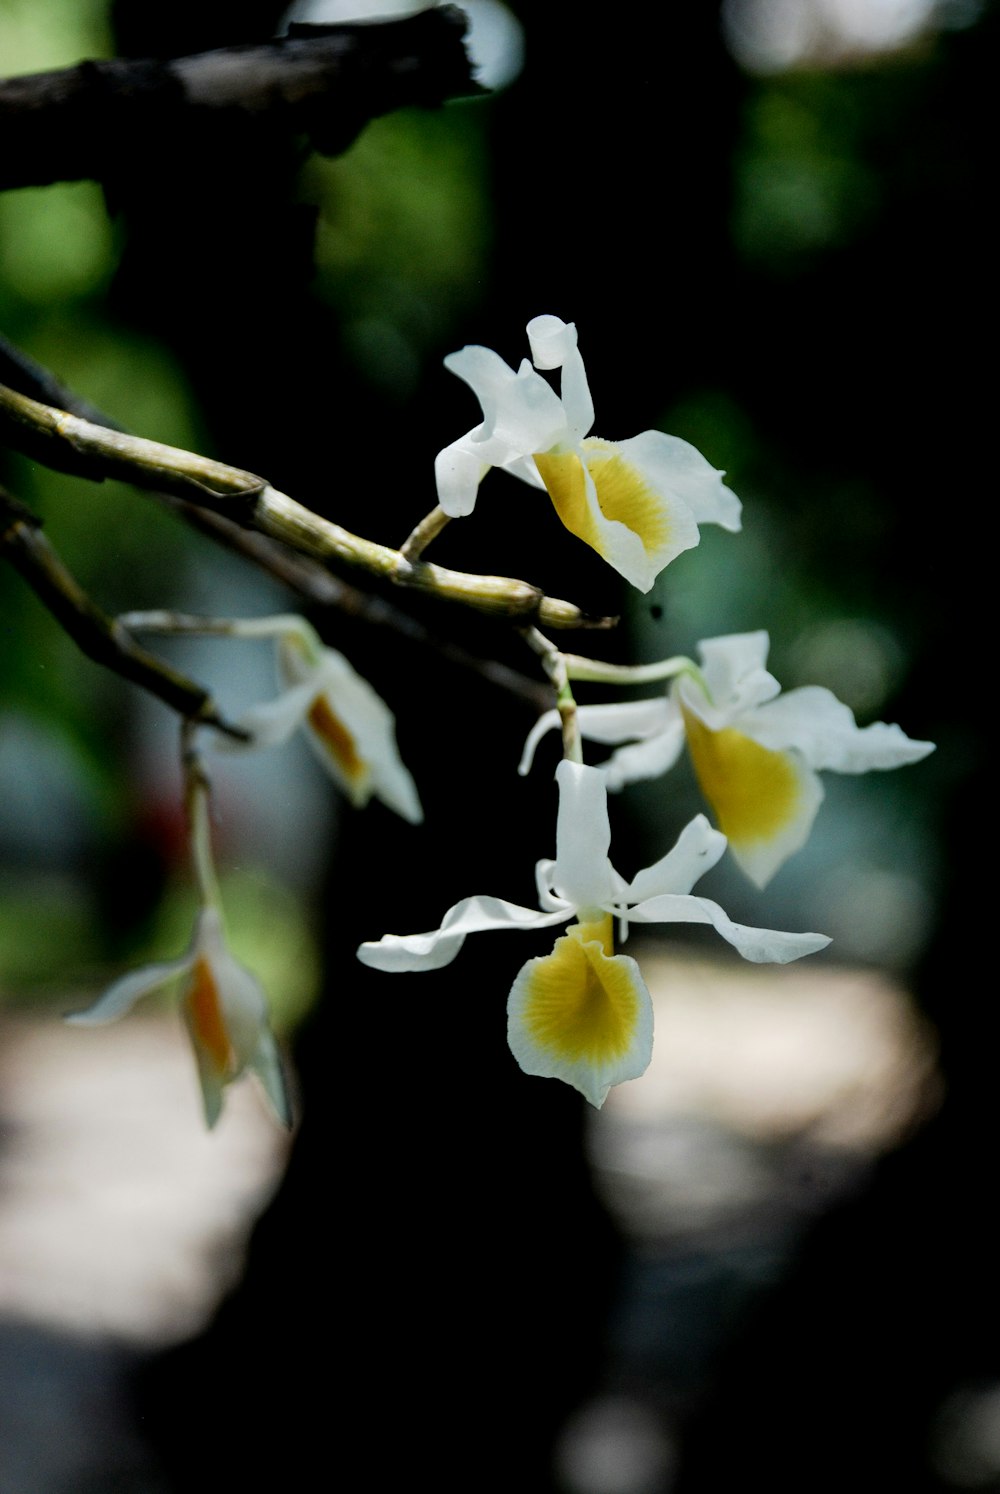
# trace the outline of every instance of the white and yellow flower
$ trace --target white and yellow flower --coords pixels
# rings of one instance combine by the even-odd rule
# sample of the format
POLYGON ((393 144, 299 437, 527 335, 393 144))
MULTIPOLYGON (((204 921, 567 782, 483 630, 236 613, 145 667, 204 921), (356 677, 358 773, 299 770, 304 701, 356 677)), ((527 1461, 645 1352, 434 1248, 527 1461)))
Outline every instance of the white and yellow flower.
MULTIPOLYGON (((242 636, 275 636, 278 673, 284 691, 272 701, 252 707, 236 723, 250 734, 249 746, 268 746, 286 741, 301 725, 316 755, 355 807, 364 807, 374 796, 411 823, 420 823, 424 817, 414 780, 401 759, 395 739, 395 717, 382 699, 341 653, 323 644, 315 630, 299 615, 233 622, 230 630, 242 636)), ((219 745, 232 748, 234 743, 219 739, 219 745)))
MULTIPOLYGON (((612 791, 627 783, 657 777, 674 765, 686 742, 699 784, 738 864, 757 885, 763 888, 784 862, 805 843, 824 795, 818 773, 824 771, 855 774, 915 763, 935 749, 933 743, 909 739, 898 726, 879 722, 860 728, 851 710, 827 689, 811 685, 785 692, 766 668, 769 634, 761 631, 709 639, 698 646, 703 667, 676 675, 668 695, 651 700, 579 707, 577 714, 582 737, 608 745, 621 744, 601 769, 612 791)), ((554 710, 542 716, 528 738, 519 771, 527 773, 540 736, 560 723, 554 710)))
POLYGON ((650 997, 635 960, 613 952, 613 921, 618 918, 623 938, 630 923, 709 923, 749 961, 784 963, 827 946, 826 936, 755 929, 732 922, 716 902, 690 894, 691 887, 723 854, 726 839, 700 815, 685 828, 673 851, 626 883, 609 861, 610 833, 605 778, 598 769, 563 760, 556 773, 560 793, 555 858, 536 863, 539 911, 483 895, 465 899, 448 910, 438 929, 420 935, 390 935, 361 945, 357 953, 364 964, 390 972, 434 970, 453 961, 468 934, 490 930, 548 928, 574 920, 549 955, 529 960, 518 973, 508 998, 508 1040, 516 1061, 526 1073, 563 1079, 599 1108, 611 1086, 643 1074, 651 1057, 653 1017, 650 997))
POLYGON ((202 899, 189 951, 176 960, 145 966, 115 981, 88 1010, 68 1016, 69 1024, 101 1027, 128 1013, 137 1001, 174 983, 181 984, 180 1004, 197 1065, 206 1122, 213 1128, 221 1112, 225 1088, 248 1070, 256 1074, 279 1121, 290 1127, 291 1109, 277 1043, 269 1025, 267 1001, 258 979, 233 957, 226 940, 211 852, 206 784, 196 781, 190 799, 192 856, 202 899))
POLYGON ((641 591, 649 591, 661 570, 681 553, 699 543, 699 524, 713 522, 733 531, 740 529, 740 501, 695 447, 677 437, 651 430, 619 443, 589 436, 595 413, 574 325, 545 314, 527 323, 533 366, 526 358, 516 373, 493 350, 471 345, 445 358, 445 365, 470 385, 482 406, 483 422, 440 452, 435 462, 439 504, 451 518, 472 513, 482 477, 496 465, 547 491, 564 525, 641 591), (561 370, 561 398, 536 370, 561 370))

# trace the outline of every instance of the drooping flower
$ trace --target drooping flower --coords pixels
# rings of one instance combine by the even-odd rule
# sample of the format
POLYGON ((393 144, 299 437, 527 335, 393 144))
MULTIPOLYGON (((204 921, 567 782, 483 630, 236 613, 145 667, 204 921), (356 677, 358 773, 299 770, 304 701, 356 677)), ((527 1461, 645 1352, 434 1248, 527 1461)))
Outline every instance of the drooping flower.
POLYGON ((67 1016, 68 1023, 81 1026, 107 1025, 129 1012, 138 1000, 173 983, 182 983, 180 1005, 195 1056, 207 1125, 212 1128, 220 1116, 225 1088, 248 1070, 256 1074, 279 1121, 291 1126, 291 1109, 279 1052, 269 1023, 266 997, 256 977, 233 957, 226 941, 214 865, 211 854, 207 783, 193 754, 188 765, 191 854, 201 900, 190 948, 180 959, 145 966, 116 980, 88 1010, 67 1016))
MULTIPOLYGON (((758 886, 764 887, 783 863, 805 843, 824 795, 819 771, 855 774, 915 763, 934 750, 934 743, 909 739, 898 726, 879 722, 859 728, 851 710, 824 687, 806 686, 782 694, 778 681, 766 669, 769 635, 761 631, 715 638, 698 644, 703 668, 677 675, 667 695, 651 700, 577 707, 582 737, 608 745, 621 744, 601 769, 612 791, 630 782, 657 777, 674 765, 686 743, 702 791, 739 865, 758 886)), ((554 710, 542 716, 528 738, 519 771, 527 772, 540 737, 560 721, 554 710)))
POLYGON ((212 1128, 220 1115, 225 1087, 247 1070, 256 1073, 278 1119, 288 1127, 291 1123, 291 1110, 276 1042, 269 1025, 266 998, 258 980, 232 956, 225 939, 220 912, 209 905, 200 910, 189 952, 177 960, 142 967, 113 983, 90 1009, 70 1015, 66 1021, 79 1026, 102 1026, 128 1013, 137 1001, 175 982, 183 981, 180 1005, 195 1056, 207 1125, 212 1128))
POLYGON ((740 529, 740 501, 705 458, 689 443, 659 431, 647 431, 619 443, 589 436, 595 413, 574 326, 553 315, 541 315, 526 325, 534 366, 525 358, 516 373, 493 350, 471 345, 445 358, 445 365, 470 385, 482 406, 483 422, 440 452, 435 462, 439 504, 451 518, 472 513, 482 478, 491 466, 501 467, 534 486, 546 489, 564 525, 641 591, 649 591, 660 571, 681 553, 699 543, 699 524, 712 522, 732 531, 740 529), (561 398, 536 370, 561 370, 561 398))
POLYGON ((414 780, 401 760, 395 738, 395 718, 383 700, 341 653, 325 645, 313 628, 301 617, 292 615, 233 623, 232 631, 245 636, 275 636, 278 673, 284 691, 271 702, 252 707, 236 723, 251 734, 251 747, 284 742, 301 725, 314 752, 355 807, 363 807, 375 796, 410 823, 422 823, 423 813, 414 780))
POLYGON ((541 929, 573 921, 549 955, 529 960, 518 973, 508 998, 508 1040, 516 1061, 526 1073, 563 1079, 599 1108, 611 1086, 644 1073, 651 1055, 653 1014, 649 994, 635 960, 613 951, 613 922, 617 917, 624 937, 629 923, 709 923, 749 961, 784 963, 823 948, 829 941, 825 936, 755 929, 732 922, 717 903, 690 893, 694 884, 723 854, 726 839, 699 815, 684 829, 673 851, 626 883, 609 860, 610 835, 605 778, 598 769, 563 760, 556 773, 559 797, 555 859, 536 863, 539 911, 484 895, 464 899, 447 911, 438 929, 420 935, 390 935, 361 945, 357 953, 364 964, 390 972, 434 970, 453 961, 469 933, 505 929, 541 929))

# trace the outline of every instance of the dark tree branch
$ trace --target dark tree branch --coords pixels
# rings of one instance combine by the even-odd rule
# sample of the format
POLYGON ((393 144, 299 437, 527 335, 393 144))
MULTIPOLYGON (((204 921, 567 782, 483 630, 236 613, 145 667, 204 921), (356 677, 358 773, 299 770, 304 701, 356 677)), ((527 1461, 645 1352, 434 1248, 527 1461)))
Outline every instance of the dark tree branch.
MULTIPOLYGON (((426 625, 385 598, 364 591, 339 578, 317 560, 297 553, 275 538, 241 527, 220 513, 195 506, 166 492, 154 492, 150 495, 198 531, 261 568, 315 606, 330 607, 369 624, 390 629, 419 646, 430 648, 459 668, 472 670, 502 689, 531 703, 539 712, 549 707, 552 693, 547 685, 496 660, 476 656, 451 640, 432 632, 426 625)), ((67 387, 46 368, 0 335, 0 382, 41 403, 51 405, 113 430, 122 429, 117 422, 67 387)))
POLYGON ((0 552, 17 569, 60 625, 87 656, 147 690, 187 719, 212 726, 229 735, 246 741, 247 733, 226 721, 218 711, 209 692, 162 661, 139 644, 125 627, 102 611, 83 590, 41 532, 41 521, 23 504, 0 487, 0 552))
POLYGON ((290 35, 262 45, 248 44, 165 61, 120 59, 81 63, 73 68, 0 80, 0 190, 65 180, 94 179, 109 183, 141 168, 165 148, 219 126, 231 128, 234 122, 307 138, 314 149, 329 156, 344 151, 370 119, 404 106, 436 107, 449 98, 479 94, 463 44, 466 20, 462 11, 447 5, 401 19, 374 24, 294 28, 290 35))

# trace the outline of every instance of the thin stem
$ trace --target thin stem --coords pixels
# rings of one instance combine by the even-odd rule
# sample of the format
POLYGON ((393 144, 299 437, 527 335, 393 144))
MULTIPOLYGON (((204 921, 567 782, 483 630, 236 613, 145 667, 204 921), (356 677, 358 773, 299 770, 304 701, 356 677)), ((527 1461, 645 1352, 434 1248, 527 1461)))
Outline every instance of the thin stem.
POLYGON ((202 906, 212 908, 221 915, 222 910, 220 889, 211 848, 210 783, 201 753, 196 744, 196 729, 186 721, 181 728, 181 757, 193 868, 202 906))
POLYGON ((556 692, 556 707, 560 716, 563 744, 563 754, 566 759, 579 763, 583 762, 582 740, 576 702, 573 695, 566 667, 566 657, 537 628, 522 629, 522 635, 529 646, 540 658, 544 669, 556 692))
POLYGON ((413 530, 401 547, 399 553, 408 561, 416 561, 433 539, 437 537, 450 522, 450 518, 440 506, 436 506, 413 530))
POLYGON ((664 660, 642 665, 621 665, 588 658, 573 654, 565 654, 568 677, 577 681, 641 685, 675 677, 680 674, 688 674, 700 678, 701 672, 691 659, 684 656, 677 656, 664 660))

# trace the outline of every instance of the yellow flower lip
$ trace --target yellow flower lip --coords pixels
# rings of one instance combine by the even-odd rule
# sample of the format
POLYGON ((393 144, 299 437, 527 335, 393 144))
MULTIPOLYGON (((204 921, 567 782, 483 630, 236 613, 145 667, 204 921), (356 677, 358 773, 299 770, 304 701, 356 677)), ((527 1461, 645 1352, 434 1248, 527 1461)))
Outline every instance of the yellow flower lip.
POLYGON ((795 820, 802 807, 801 775, 791 754, 766 748, 735 728, 710 729, 689 708, 682 704, 687 742, 699 785, 715 812, 719 827, 733 845, 744 845, 773 838, 795 820))
POLYGON ((612 920, 609 914, 597 922, 571 925, 566 934, 558 939, 550 955, 529 961, 516 978, 508 1004, 508 1038, 515 1057, 525 1073, 559 1078, 577 1088, 594 1106, 600 1106, 612 1085, 640 1075, 648 1065, 652 1046, 652 1009, 648 993, 634 960, 612 954, 612 920))
POLYGON ((621 523, 638 537, 647 555, 653 556, 670 548, 671 526, 669 512, 636 467, 625 460, 614 443, 597 438, 582 441, 580 452, 555 450, 534 455, 535 463, 562 522, 569 530, 608 560, 613 558, 610 537, 601 530, 600 519, 621 523), (593 481, 596 512, 588 491, 587 472, 593 481))

